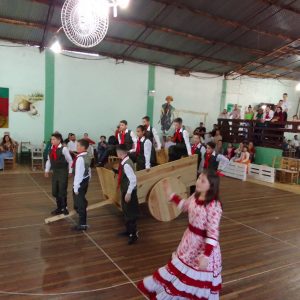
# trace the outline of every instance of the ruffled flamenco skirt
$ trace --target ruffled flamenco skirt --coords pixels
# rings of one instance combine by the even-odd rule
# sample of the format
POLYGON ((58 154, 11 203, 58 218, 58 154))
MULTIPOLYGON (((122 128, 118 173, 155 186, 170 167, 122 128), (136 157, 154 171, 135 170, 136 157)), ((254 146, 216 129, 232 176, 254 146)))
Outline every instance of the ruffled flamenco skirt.
POLYGON ((138 283, 138 289, 152 300, 156 299, 159 300, 181 300, 185 299, 196 300, 218 300, 222 282, 221 273, 215 274, 211 271, 200 271, 190 267, 174 255, 171 261, 165 266, 159 269, 151 276, 147 277, 142 281, 138 283))

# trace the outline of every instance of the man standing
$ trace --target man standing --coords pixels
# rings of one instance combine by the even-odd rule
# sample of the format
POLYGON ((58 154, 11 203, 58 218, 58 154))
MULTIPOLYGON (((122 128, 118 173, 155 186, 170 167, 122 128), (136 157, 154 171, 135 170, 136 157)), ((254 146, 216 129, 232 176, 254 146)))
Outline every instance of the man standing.
POLYGON ((171 96, 167 96, 165 100, 166 100, 166 103, 162 105, 161 112, 160 120, 161 124, 161 129, 165 137, 166 133, 167 132, 168 132, 171 127, 174 117, 175 108, 171 105, 171 102, 173 102, 173 97, 171 96))

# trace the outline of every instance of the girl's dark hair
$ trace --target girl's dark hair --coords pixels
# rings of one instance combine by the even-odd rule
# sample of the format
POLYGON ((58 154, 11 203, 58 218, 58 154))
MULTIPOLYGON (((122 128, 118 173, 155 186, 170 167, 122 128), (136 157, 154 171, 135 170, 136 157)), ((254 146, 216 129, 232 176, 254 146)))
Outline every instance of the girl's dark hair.
POLYGON ((5 135, 4 136, 2 142, 2 144, 5 144, 6 143, 5 138, 8 137, 9 138, 9 142, 12 144, 13 144, 11 139, 9 135, 7 134, 5 135))
MULTIPOLYGON (((214 170, 205 170, 201 173, 205 175, 206 175, 210 185, 209 189, 206 194, 204 201, 205 202, 205 206, 207 205, 214 200, 216 201, 220 201, 221 203, 219 196, 219 192, 220 178, 214 170)), ((195 196, 197 198, 199 198, 200 194, 200 193, 196 191, 195 196)))

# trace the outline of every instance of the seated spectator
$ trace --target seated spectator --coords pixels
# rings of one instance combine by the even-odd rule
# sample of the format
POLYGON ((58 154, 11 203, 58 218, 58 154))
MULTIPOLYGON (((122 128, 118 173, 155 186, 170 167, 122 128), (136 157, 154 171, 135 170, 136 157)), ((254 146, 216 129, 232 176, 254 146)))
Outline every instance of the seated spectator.
POLYGON ((241 118, 241 114, 240 109, 239 109, 237 104, 235 104, 234 107, 233 111, 229 114, 230 118, 233 119, 239 119, 241 118))
POLYGON ((263 118, 265 121, 271 121, 274 115, 274 111, 270 109, 272 108, 270 106, 266 106, 265 112, 263 118))
POLYGON ((67 143, 67 147, 73 159, 74 159, 77 154, 77 143, 75 134, 70 133, 68 138, 69 142, 67 143))
MULTIPOLYGON (((294 115, 292 121, 295 122, 300 122, 300 121, 297 115, 294 115)), ((298 130, 300 130, 300 126, 296 126, 295 125, 295 129, 297 127, 298 130)), ((293 127, 293 125, 289 125, 291 126, 288 128, 292 129, 293 127)))
POLYGON ((251 105, 250 104, 245 112, 244 119, 247 120, 252 120, 254 116, 254 113, 251 105))
POLYGON ((205 132, 204 139, 204 143, 207 144, 210 142, 213 142, 214 141, 213 137, 212 137, 210 132, 206 133, 205 132))
POLYGON ((70 138, 73 134, 74 133, 69 133, 68 136, 68 138, 63 141, 63 143, 66 147, 67 146, 70 140, 70 138))
POLYGON ((16 150, 15 145, 9 135, 5 135, 0 145, 0 171, 3 171, 4 167, 4 159, 8 158, 12 158, 14 155, 14 151, 16 150))
POLYGON ((224 152, 224 156, 229 160, 231 160, 235 155, 235 149, 231 143, 228 143, 226 150, 224 152))
POLYGON ((281 106, 277 106, 273 117, 271 120, 272 123, 281 122, 279 123, 284 122, 284 117, 282 112, 282 108, 281 106))
POLYGON ((245 164, 248 166, 250 163, 250 153, 248 152, 248 148, 245 144, 243 147, 243 152, 242 150, 240 158, 234 160, 234 162, 245 164))
POLYGON ((239 159, 240 159, 243 149, 244 145, 244 143, 240 143, 238 148, 234 150, 235 155, 234 156, 233 161, 235 161, 239 159))
POLYGON ((255 149, 254 144, 253 142, 249 142, 248 149, 248 151, 250 155, 250 161, 251 163, 254 162, 255 158, 255 154, 256 150, 255 149))
POLYGON ((88 133, 84 133, 84 135, 83 139, 84 139, 88 141, 90 145, 95 145, 95 142, 91 139, 89 137, 88 133))
POLYGON ((102 159, 107 147, 106 137, 101 135, 100 140, 97 147, 97 160, 98 162, 102 161, 102 159))
POLYGON ((213 128, 211 132, 211 136, 214 137, 216 135, 216 131, 219 129, 217 124, 213 124, 213 128))
POLYGON ((203 122, 200 122, 199 127, 198 127, 194 130, 193 135, 200 135, 203 139, 206 132, 206 129, 203 122))
POLYGON ((225 110, 224 108, 223 113, 222 111, 219 115, 219 118, 223 119, 227 119, 229 116, 226 108, 225 110))
POLYGON ((265 120, 264 119, 264 112, 262 107, 260 107, 254 117, 254 119, 256 122, 256 126, 262 127, 265 120))
POLYGON ((223 139, 220 133, 220 131, 221 130, 217 129, 214 136, 213 141, 217 146, 218 141, 222 140, 220 141, 224 140, 223 139))
POLYGON ((172 146, 176 145, 177 144, 173 142, 173 138, 172 136, 168 136, 167 139, 167 140, 164 144, 164 148, 167 149, 168 149, 172 146))
POLYGON ((215 151, 217 155, 222 155, 223 153, 223 144, 222 140, 218 140, 216 144, 216 146, 215 151))
POLYGON ((9 136, 16 149, 17 149, 18 145, 18 142, 13 139, 10 134, 11 133, 7 131, 3 133, 3 137, 7 136, 5 135, 9 136))

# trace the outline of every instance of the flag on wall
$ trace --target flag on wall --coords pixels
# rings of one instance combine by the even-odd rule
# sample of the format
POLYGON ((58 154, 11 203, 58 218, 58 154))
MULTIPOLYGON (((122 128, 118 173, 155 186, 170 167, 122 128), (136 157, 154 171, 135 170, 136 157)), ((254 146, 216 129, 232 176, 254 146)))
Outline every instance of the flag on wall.
POLYGON ((0 128, 8 128, 9 118, 9 89, 7 88, 1 88, 0 86, 0 128))

